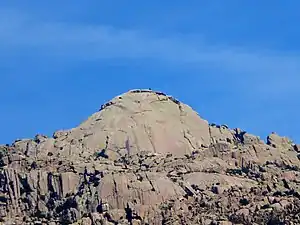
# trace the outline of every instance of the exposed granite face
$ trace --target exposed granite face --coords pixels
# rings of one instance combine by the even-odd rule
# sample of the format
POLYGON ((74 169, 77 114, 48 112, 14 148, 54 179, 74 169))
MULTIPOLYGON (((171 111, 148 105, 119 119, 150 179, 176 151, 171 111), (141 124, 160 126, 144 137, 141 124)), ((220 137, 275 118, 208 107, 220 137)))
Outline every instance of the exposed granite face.
POLYGON ((300 176, 300 147, 287 138, 281 137, 274 133, 270 135, 265 143, 258 137, 247 133, 239 129, 230 129, 225 125, 210 125, 188 106, 165 94, 146 90, 134 90, 119 96, 102 106, 100 110, 74 129, 54 132, 52 139, 38 134, 34 139, 18 140, 8 146, 0 146, 0 218, 4 224, 80 224, 84 225, 107 224, 237 224, 285 224, 300 224, 300 218, 297 214, 300 208, 300 192, 299 188, 300 176))

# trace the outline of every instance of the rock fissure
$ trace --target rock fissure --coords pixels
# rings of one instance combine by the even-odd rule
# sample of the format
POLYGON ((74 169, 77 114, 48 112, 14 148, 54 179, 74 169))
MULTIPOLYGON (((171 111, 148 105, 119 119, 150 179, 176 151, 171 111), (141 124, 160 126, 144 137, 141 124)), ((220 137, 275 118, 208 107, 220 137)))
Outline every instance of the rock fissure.
POLYGON ((146 126, 148 125, 144 125, 144 127, 145 133, 146 133, 151 144, 154 152, 155 154, 157 152, 155 144, 152 139, 152 135, 151 128, 149 127, 146 126))
POLYGON ((192 148, 193 149, 195 150, 196 148, 193 144, 191 140, 190 140, 188 136, 187 138, 187 134, 186 131, 182 132, 184 133, 184 137, 192 148))

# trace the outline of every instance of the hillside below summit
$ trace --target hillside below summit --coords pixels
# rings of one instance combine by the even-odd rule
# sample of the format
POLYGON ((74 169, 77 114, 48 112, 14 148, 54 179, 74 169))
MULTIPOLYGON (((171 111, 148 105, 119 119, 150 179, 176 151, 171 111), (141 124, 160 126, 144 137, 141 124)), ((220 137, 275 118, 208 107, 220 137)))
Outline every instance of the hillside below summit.
POLYGON ((39 134, 33 139, 17 140, 9 145, 0 145, 0 219, 2 224, 40 224, 115 225, 203 224, 208 225, 253 224, 300 224, 299 212, 300 208, 300 146, 285 137, 281 137, 275 133, 268 135, 267 142, 238 128, 232 129, 225 125, 210 124, 202 118, 190 107, 163 93, 149 90, 133 90, 114 98, 74 129, 56 131, 51 138, 39 134))

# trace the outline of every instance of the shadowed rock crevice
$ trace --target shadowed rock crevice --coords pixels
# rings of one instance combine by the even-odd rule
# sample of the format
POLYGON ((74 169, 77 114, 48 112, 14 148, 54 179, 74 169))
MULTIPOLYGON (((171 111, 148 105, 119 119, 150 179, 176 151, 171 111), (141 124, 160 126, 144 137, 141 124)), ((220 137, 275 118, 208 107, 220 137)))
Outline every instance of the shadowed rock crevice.
POLYGON ((100 110, 92 115, 85 121, 73 129, 56 131, 51 138, 38 134, 34 139, 17 140, 10 145, 0 145, 0 219, 7 224, 70 224, 79 225, 118 224, 122 225, 197 224, 212 225, 249 224, 300 224, 298 213, 300 209, 300 147, 289 139, 272 132, 268 137, 266 143, 258 137, 238 128, 232 130, 226 125, 209 124, 190 107, 163 93, 149 90, 134 90, 116 97, 102 106, 100 110))

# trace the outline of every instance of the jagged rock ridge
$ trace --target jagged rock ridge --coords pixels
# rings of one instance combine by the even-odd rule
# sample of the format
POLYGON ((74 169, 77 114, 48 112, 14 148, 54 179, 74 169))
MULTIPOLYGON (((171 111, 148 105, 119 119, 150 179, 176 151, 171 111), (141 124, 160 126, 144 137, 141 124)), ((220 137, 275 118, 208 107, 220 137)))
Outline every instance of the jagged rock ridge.
POLYGON ((0 159, 0 216, 4 224, 155 224, 280 224, 300 223, 297 213, 300 207, 299 200, 299 152, 300 147, 287 138, 281 137, 274 133, 270 135, 265 143, 256 136, 247 133, 239 129, 230 129, 225 125, 210 125, 188 106, 163 93, 146 90, 133 90, 111 100, 84 122, 74 129, 54 132, 52 139, 39 134, 33 139, 19 140, 8 146, 1 146, 0 159))

